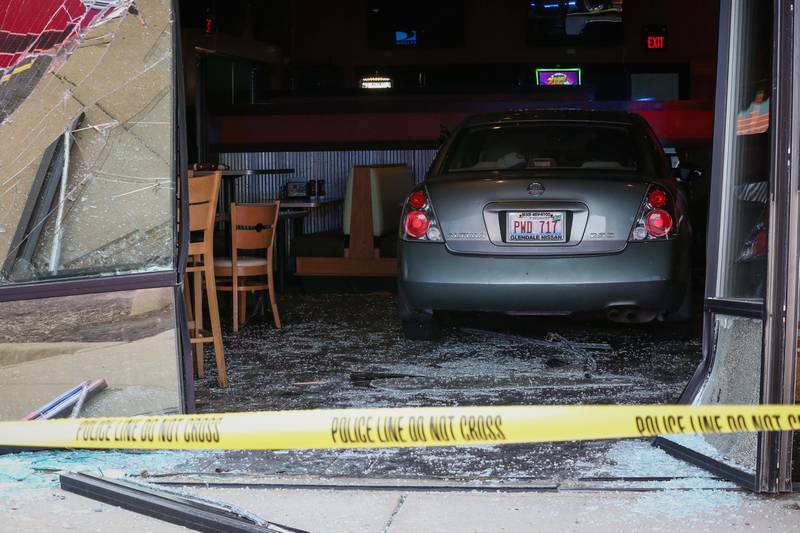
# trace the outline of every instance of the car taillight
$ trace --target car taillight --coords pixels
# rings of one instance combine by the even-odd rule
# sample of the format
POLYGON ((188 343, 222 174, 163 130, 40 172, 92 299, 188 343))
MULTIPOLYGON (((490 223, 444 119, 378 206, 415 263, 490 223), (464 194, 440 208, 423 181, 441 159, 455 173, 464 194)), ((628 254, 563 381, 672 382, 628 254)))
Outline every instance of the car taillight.
POLYGON ((411 194, 408 200, 409 205, 414 209, 418 210, 423 208, 427 202, 427 197, 423 191, 416 191, 411 194))
POLYGON ((672 218, 668 212, 662 209, 655 209, 646 214, 645 220, 645 227, 648 234, 654 237, 663 237, 669 234, 672 228, 673 223, 672 218))
POLYGON ((415 210, 408 213, 405 218, 405 229, 408 234, 415 238, 423 237, 427 233, 430 223, 426 214, 419 210, 415 210))
POLYGON ((666 194, 663 190, 657 188, 650 191, 648 195, 648 201, 651 206, 655 208, 662 208, 667 204, 668 198, 666 194))
POLYGON ((649 190, 643 202, 630 236, 629 241, 641 241, 672 238, 676 236, 674 221, 674 207, 667 191, 660 187, 653 185, 649 190))
POLYGON ((409 241, 443 242, 444 240, 433 210, 431 203, 424 189, 420 189, 411 193, 406 202, 404 208, 401 221, 401 239, 409 241))

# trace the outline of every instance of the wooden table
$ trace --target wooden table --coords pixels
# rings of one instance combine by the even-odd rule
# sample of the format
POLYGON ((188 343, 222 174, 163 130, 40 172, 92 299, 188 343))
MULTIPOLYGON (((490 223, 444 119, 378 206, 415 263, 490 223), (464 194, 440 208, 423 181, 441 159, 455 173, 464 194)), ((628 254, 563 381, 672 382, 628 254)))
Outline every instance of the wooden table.
POLYGON ((306 199, 291 199, 281 200, 281 209, 312 209, 326 205, 330 205, 343 202, 343 199, 313 198, 306 199))
MULTIPOLYGON (((222 205, 228 205, 232 202, 236 201, 234 183, 238 178, 259 175, 277 175, 294 174, 295 170, 288 168, 275 168, 273 169, 232 169, 219 171, 221 174, 223 182, 223 192, 222 205)), ((198 171, 194 175, 203 175, 210 174, 212 171, 198 171)))
POLYGON ((298 198, 292 199, 281 200, 279 222, 282 222, 283 226, 281 234, 283 242, 277 247, 278 257, 278 285, 281 293, 285 286, 285 274, 287 266, 291 266, 292 251, 291 248, 291 242, 296 232, 295 221, 303 218, 307 215, 309 210, 329 205, 334 205, 343 202, 343 199, 338 198, 334 199, 328 198, 298 198))
POLYGON ((283 168, 281 169, 256 169, 228 170, 222 171, 222 177, 226 196, 224 200, 226 205, 237 201, 235 191, 235 182, 238 178, 259 175, 279 175, 294 174, 295 169, 283 168))

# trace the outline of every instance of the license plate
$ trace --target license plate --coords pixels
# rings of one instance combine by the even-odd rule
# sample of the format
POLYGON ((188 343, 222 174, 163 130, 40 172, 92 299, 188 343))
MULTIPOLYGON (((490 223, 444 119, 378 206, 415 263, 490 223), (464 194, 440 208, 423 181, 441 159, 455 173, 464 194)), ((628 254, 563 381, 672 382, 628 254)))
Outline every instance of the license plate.
POLYGON ((522 211, 518 212, 507 212, 506 242, 565 242, 564 222, 566 214, 562 211, 522 211))

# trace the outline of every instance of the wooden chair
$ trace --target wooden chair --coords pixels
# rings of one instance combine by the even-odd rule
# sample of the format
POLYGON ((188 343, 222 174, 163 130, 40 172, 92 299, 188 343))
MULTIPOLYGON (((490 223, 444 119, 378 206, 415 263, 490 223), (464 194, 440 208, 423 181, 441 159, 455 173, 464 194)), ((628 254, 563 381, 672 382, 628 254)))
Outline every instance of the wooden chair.
POLYGON ((246 293, 262 290, 268 290, 275 327, 280 329, 281 325, 275 295, 273 275, 273 248, 280 207, 280 201, 270 204, 241 204, 231 203, 230 209, 231 217, 231 257, 218 257, 214 259, 215 274, 218 278, 217 290, 232 292, 233 328, 235 332, 246 322, 246 293), (239 250, 265 250, 264 255, 239 255, 239 250), (247 279, 254 277, 262 278, 258 280, 247 279))
POLYGON ((194 305, 192 305, 188 280, 184 288, 184 298, 187 309, 190 337, 195 357, 197 375, 201 378, 204 374, 204 363, 202 345, 209 342, 213 343, 218 372, 218 382, 220 387, 227 388, 228 382, 223 346, 213 259, 213 237, 217 203, 220 189, 221 173, 215 172, 201 176, 195 176, 190 170, 188 182, 188 196, 190 241, 188 251, 187 273, 193 273, 193 287, 194 305), (203 290, 205 286, 211 325, 211 334, 203 329, 203 290))

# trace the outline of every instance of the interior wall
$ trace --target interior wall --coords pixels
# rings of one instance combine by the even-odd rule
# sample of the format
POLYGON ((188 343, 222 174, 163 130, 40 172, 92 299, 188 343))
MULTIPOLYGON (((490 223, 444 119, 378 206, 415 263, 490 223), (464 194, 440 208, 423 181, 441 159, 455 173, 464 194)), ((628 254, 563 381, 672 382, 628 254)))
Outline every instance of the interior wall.
MULTIPOLYGON (((187 88, 187 104, 192 110, 197 58, 211 49, 216 56, 227 54, 270 65, 273 89, 289 91, 260 104, 218 107, 210 100, 207 137, 213 153, 237 150, 259 152, 287 145, 287 149, 327 147, 338 143, 345 151, 355 144, 378 144, 384 147, 399 143, 433 146, 442 126, 452 129, 468 115, 487 111, 547 105, 554 95, 525 95, 510 86, 508 94, 446 96, 441 98, 422 92, 403 99, 393 95, 354 94, 344 97, 295 98, 291 91, 293 69, 331 66, 342 70, 344 87, 355 88, 362 73, 373 67, 406 68, 463 64, 478 69, 514 65, 554 64, 605 67, 683 69, 689 81, 685 94, 692 100, 703 102, 700 106, 631 111, 645 113, 662 140, 671 145, 710 142, 714 90, 719 0, 692 2, 685 0, 628 1, 624 5, 624 43, 617 45, 530 46, 526 41, 527 2, 519 0, 496 1, 464 0, 464 46, 453 48, 417 48, 370 49, 367 32, 367 2, 325 2, 321 0, 296 0, 288 4, 271 0, 235 0, 228 6, 217 5, 217 18, 226 18, 235 7, 246 20, 234 36, 223 28, 206 34, 198 25, 199 14, 196 4, 189 20, 182 20, 187 88), (666 25, 668 38, 666 50, 647 51, 642 44, 643 25, 666 25)), ((573 107, 591 99, 586 91, 561 95, 558 105, 573 107)), ((629 110, 629 106, 617 101, 615 109, 629 110)), ((475 72, 487 79, 493 74, 475 72)))
MULTIPOLYGON (((292 168, 296 173, 288 175, 255 175, 237 180, 235 192, 237 201, 245 203, 258 203, 282 197, 283 186, 289 181, 325 180, 326 199, 344 199, 348 174, 354 165, 405 164, 411 168, 417 183, 422 180, 436 154, 435 149, 388 149, 384 150, 326 150, 275 152, 219 153, 219 161, 233 168, 292 168)), ((343 203, 336 203, 308 211, 302 220, 303 232, 312 233, 334 230, 343 227, 343 203)))
MULTIPOLYGON (((291 145, 300 146, 312 144, 339 145, 345 150, 369 144, 388 146, 399 143, 422 144, 433 149, 443 126, 452 130, 469 115, 478 113, 530 107, 532 102, 508 98, 484 101, 453 97, 427 103, 421 100, 406 107, 400 102, 361 102, 357 110, 341 111, 342 103, 331 103, 328 108, 287 114, 243 110, 239 113, 210 117, 209 142, 218 145, 218 151, 263 151, 267 145, 291 145)), ((708 103, 680 101, 658 102, 590 102, 573 100, 549 102, 537 101, 535 106, 603 109, 638 113, 648 121, 661 141, 671 146, 683 146, 688 144, 709 143, 712 135, 713 113, 708 103)))
POLYGON ((550 64, 603 63, 689 63, 692 76, 691 98, 709 98, 713 96, 719 5, 718 0, 649 0, 624 2, 624 43, 618 46, 578 45, 570 46, 529 46, 526 42, 527 1, 500 1, 464 0, 465 22, 465 44, 460 48, 376 50, 367 48, 367 10, 364 2, 329 2, 321 0, 298 0, 291 3, 289 41, 279 45, 294 64, 340 64, 345 69, 345 78, 355 82, 357 68, 366 65, 426 65, 433 64, 545 62, 550 64), (642 26, 650 24, 666 25, 668 33, 668 45, 665 50, 649 51, 642 46, 642 26))

